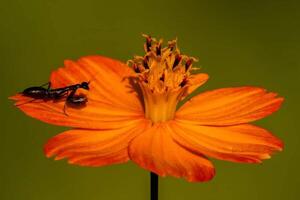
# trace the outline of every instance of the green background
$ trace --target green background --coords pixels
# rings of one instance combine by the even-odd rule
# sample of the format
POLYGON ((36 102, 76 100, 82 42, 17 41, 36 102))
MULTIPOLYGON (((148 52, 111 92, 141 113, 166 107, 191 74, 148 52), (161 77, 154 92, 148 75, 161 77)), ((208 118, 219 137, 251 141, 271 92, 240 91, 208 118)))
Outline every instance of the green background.
POLYGON ((0 13, 0 90, 1 101, 0 158, 0 200, 53 200, 70 199, 74 200, 125 199, 149 199, 149 173, 130 162, 126 164, 96 168, 83 168, 69 165, 64 161, 55 161, 45 158, 42 151, 43 144, 50 137, 66 129, 49 125, 26 116, 13 106, 7 97, 29 86, 47 83, 50 72, 60 66, 66 58, 76 59, 83 55, 99 54, 125 61, 133 55, 142 53, 143 38, 140 33, 146 33, 167 39, 178 37, 181 49, 184 53, 200 58, 199 64, 211 77, 210 81, 198 91, 224 87, 249 85, 262 86, 287 98, 281 110, 273 115, 256 123, 273 132, 285 142, 285 149, 260 165, 239 164, 214 160, 217 171, 216 177, 209 183, 189 183, 184 180, 169 177, 160 179, 160 199, 203 199, 207 200, 224 199, 299 199, 300 173, 299 109, 300 41, 300 8, 297 1, 273 1, 269 0, 259 1, 198 1, 194 0, 176 1, 144 1, 138 0, 116 1, 86 0, 81 2, 72 0, 15 0, 6 1, 1 0, 0 13))

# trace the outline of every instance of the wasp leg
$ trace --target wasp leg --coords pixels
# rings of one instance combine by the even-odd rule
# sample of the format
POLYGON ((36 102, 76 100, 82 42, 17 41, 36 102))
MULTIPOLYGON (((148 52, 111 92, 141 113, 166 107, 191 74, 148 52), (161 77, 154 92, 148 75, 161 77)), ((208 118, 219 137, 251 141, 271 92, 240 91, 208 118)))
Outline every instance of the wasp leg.
POLYGON ((68 98, 70 97, 71 94, 72 96, 73 90, 70 95, 68 90, 67 92, 63 94, 63 96, 67 96, 67 98, 64 104, 63 111, 66 116, 69 116, 66 111, 68 98))
POLYGON ((65 114, 67 116, 69 116, 66 111, 67 105, 66 101, 63 108, 64 115, 65 114))

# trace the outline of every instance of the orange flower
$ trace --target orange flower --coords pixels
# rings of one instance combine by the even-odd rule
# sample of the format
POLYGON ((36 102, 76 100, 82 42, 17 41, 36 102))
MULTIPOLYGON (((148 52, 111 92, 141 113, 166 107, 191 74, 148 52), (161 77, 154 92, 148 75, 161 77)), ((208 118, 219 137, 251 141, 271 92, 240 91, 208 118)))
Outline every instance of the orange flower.
POLYGON ((264 129, 248 123, 265 117, 278 110, 283 100, 274 93, 268 92, 264 89, 256 87, 244 87, 224 88, 206 92, 193 97, 177 110, 177 104, 198 87, 207 81, 208 75, 203 73, 195 74, 191 73, 193 69, 192 64, 195 59, 181 54, 176 45, 176 41, 170 41, 167 47, 162 48, 162 42, 146 36, 145 50, 146 54, 142 57, 136 56, 133 60, 129 61, 130 67, 118 61, 100 56, 90 56, 81 58, 76 62, 69 60, 64 61, 65 66, 51 73, 50 81, 53 89, 91 80, 90 89, 86 94, 88 99, 86 107, 82 108, 67 107, 67 115, 63 113, 64 101, 41 100, 30 102, 31 98, 18 94, 10 98, 17 100, 16 105, 27 115, 45 122, 74 128, 58 135, 50 139, 45 146, 44 151, 48 157, 54 156, 57 160, 67 158, 69 163, 85 166, 100 166, 126 162, 131 160, 143 168, 162 176, 184 177, 189 181, 207 181, 213 178, 215 173, 214 165, 204 156, 230 161, 245 163, 260 163, 263 159, 267 159, 275 151, 281 151, 283 147, 283 142, 264 129))

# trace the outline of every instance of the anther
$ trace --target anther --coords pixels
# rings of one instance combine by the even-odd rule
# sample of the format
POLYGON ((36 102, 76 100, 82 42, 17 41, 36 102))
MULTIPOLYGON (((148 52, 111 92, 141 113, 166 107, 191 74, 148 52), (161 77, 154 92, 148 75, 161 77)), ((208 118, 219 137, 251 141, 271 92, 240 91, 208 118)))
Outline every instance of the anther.
POLYGON ((164 81, 165 79, 165 75, 163 73, 162 76, 160 78, 161 81, 164 81))
POLYGON ((193 62, 193 60, 194 59, 190 58, 186 61, 185 66, 185 70, 188 71, 193 62))
POLYGON ((174 69, 180 62, 182 58, 183 57, 179 54, 177 54, 174 61, 172 69, 173 68, 174 69))
POLYGON ((147 36, 146 39, 146 49, 148 53, 151 49, 152 41, 152 40, 151 36, 147 36))
POLYGON ((148 57, 146 56, 145 55, 143 62, 143 66, 146 68, 144 69, 149 69, 148 61, 148 57))
POLYGON ((139 67, 135 64, 132 65, 134 66, 132 66, 134 70, 136 73, 140 73, 140 71, 139 67))
POLYGON ((187 83, 187 79, 185 77, 180 84, 181 87, 184 87, 187 83))
POLYGON ((173 51, 176 46, 176 40, 173 40, 168 42, 168 48, 171 50, 169 51, 173 51))
POLYGON ((161 54, 161 44, 160 42, 156 48, 156 53, 159 57, 161 54))

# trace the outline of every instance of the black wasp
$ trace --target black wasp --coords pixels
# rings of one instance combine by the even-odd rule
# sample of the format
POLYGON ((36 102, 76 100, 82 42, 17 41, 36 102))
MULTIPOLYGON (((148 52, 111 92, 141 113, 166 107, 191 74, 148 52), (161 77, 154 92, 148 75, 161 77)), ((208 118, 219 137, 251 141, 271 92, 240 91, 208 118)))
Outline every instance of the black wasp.
POLYGON ((36 86, 30 87, 24 90, 22 93, 25 96, 33 98, 33 100, 32 101, 40 99, 45 101, 50 100, 59 100, 66 97, 66 101, 63 110, 65 115, 67 115, 66 110, 66 105, 74 107, 80 107, 85 106, 85 105, 87 101, 87 97, 84 95, 75 95, 76 91, 80 88, 87 90, 89 90, 89 82, 83 82, 79 84, 70 85, 65 87, 58 88, 52 89, 51 86, 51 82, 41 86, 36 86), (47 85, 47 88, 43 87, 47 85))

